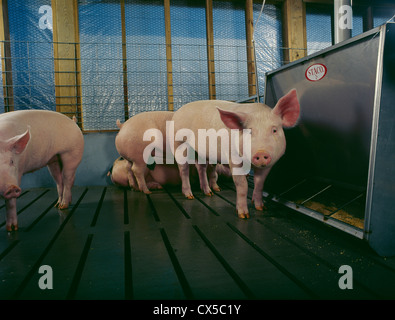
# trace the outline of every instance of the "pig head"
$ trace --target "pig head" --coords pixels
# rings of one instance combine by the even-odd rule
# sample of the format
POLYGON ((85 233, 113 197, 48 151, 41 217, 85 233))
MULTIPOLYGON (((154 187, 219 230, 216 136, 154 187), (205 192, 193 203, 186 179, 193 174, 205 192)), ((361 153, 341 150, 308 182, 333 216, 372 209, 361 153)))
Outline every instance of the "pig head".
POLYGON ((20 155, 25 149, 30 139, 30 132, 29 127, 24 134, 17 135, 4 141, 0 141, 0 196, 7 200, 19 197, 21 193, 21 190, 19 186, 19 183, 21 176, 18 169, 20 157, 20 155))
POLYGON ((34 171, 47 166, 56 183, 58 194, 58 200, 55 206, 61 209, 66 209, 71 201, 71 188, 74 182, 76 170, 82 158, 84 143, 82 132, 73 120, 62 114, 57 112, 42 110, 23 110, 5 113, 0 116, 0 197, 5 198, 6 210, 6 230, 10 231, 18 229, 16 205, 16 200, 21 194, 20 182, 23 174, 34 171))
MULTIPOLYGON (((249 129, 251 145, 250 151, 245 148, 240 138, 239 150, 250 153, 245 159, 249 160, 254 174, 254 188, 252 200, 257 210, 263 210, 262 194, 264 182, 272 167, 281 157, 284 153, 286 148, 286 142, 283 128, 288 128, 296 125, 300 112, 300 107, 295 88, 281 98, 273 109, 262 103, 240 104, 224 101, 210 100, 193 102, 185 105, 175 112, 173 119, 175 126, 175 131, 185 128, 192 130, 197 137, 200 129, 213 129, 217 131, 226 128, 230 134, 230 130, 236 130, 240 132, 245 129, 249 129)), ((248 186, 245 174, 235 174, 234 169, 241 166, 230 159, 228 159, 237 193, 236 206, 239 218, 249 218, 247 199, 248 186)), ((182 192, 188 198, 193 199, 192 193, 188 179, 188 166, 178 163, 182 184, 182 192)), ((198 168, 202 189, 207 196, 212 194, 207 182, 206 165, 201 163, 198 168)), ((199 156, 206 155, 208 160, 208 149, 200 151, 195 144, 194 149, 199 156)), ((221 151, 218 147, 217 159, 221 159, 221 151)), ((175 142, 175 149, 180 146, 180 142, 175 142)))

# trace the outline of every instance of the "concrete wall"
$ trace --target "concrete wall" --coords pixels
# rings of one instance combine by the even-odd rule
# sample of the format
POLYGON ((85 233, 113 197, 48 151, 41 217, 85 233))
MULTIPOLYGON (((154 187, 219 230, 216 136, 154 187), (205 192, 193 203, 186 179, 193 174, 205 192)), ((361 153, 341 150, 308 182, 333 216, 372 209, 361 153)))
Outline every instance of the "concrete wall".
MULTIPOLYGON (((90 133, 84 134, 85 146, 82 160, 77 170, 75 182, 75 186, 83 186, 108 185, 112 183, 107 176, 107 172, 111 167, 113 162, 119 155, 115 147, 115 137, 118 132, 90 133)), ((38 187, 56 187, 55 183, 46 167, 32 173, 26 174, 22 177, 21 185, 22 189, 38 187)))

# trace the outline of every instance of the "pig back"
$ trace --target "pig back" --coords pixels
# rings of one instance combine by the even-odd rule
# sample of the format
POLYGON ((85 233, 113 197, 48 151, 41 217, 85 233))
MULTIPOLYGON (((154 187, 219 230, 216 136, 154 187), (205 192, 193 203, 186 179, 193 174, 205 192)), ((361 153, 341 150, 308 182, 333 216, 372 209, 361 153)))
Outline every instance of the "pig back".
MULTIPOLYGON (((23 162, 24 173, 40 168, 46 165, 52 157, 58 154, 73 153, 78 163, 81 159, 84 145, 83 135, 80 129, 73 120, 62 114, 57 112, 44 110, 24 110, 5 113, 0 116, 0 131, 5 127, 9 128, 8 136, 10 137, 24 133, 30 126, 30 139, 25 151, 21 155, 23 162)), ((1 139, 4 139, 4 131, 1 135, 1 139)))
POLYGON ((196 134, 198 129, 210 129, 212 128, 217 130, 224 127, 224 125, 220 118, 219 111, 218 113, 217 107, 227 109, 232 109, 237 108, 237 104, 232 102, 221 100, 202 100, 200 101, 195 101, 187 104, 183 106, 175 112, 172 119, 174 122, 175 131, 186 128, 191 130, 196 134))
POLYGON ((173 112, 169 111, 149 111, 147 112, 143 112, 135 115, 129 119, 122 125, 120 130, 116 137, 115 144, 119 154, 130 161, 139 163, 143 162, 143 152, 146 146, 152 142, 150 141, 144 141, 143 138, 145 132, 150 129, 156 129, 161 132, 163 139, 163 151, 165 151, 166 135, 166 121, 170 121, 173 116, 173 112))

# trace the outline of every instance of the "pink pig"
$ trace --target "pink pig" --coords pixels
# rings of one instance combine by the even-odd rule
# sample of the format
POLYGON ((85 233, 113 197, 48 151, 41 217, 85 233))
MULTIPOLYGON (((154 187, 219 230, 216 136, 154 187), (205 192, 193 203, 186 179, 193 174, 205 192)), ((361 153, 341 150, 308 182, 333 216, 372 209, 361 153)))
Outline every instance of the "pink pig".
POLYGON ((82 158, 84 147, 84 140, 81 131, 74 121, 62 114, 57 112, 41 110, 26 110, 5 113, 0 115, 0 196, 4 198, 6 203, 6 230, 10 231, 18 229, 16 204, 16 199, 21 193, 20 183, 23 174, 37 170, 47 165, 49 170, 57 185, 58 199, 56 206, 61 209, 67 208, 72 198, 71 190, 74 180, 76 170, 82 158))
MULTIPOLYGON (((254 173, 254 187, 252 199, 257 210, 263 210, 262 193, 264 182, 273 165, 277 162, 284 153, 286 148, 286 142, 283 127, 291 127, 295 125, 299 117, 300 111, 296 90, 294 89, 281 98, 273 109, 264 104, 259 103, 239 104, 225 101, 215 100, 198 101, 186 104, 176 111, 173 117, 175 132, 187 127, 197 137, 200 129, 213 129, 217 132, 223 128, 238 130, 240 134, 243 129, 251 129, 251 162, 254 173)), ((232 174, 236 189, 237 194, 236 205, 239 218, 249 218, 247 199, 248 186, 246 176, 232 174)), ((182 182, 182 192, 188 199, 194 199, 189 182, 189 164, 178 163, 182 182)), ((206 195, 212 194, 208 183, 205 164, 199 164, 198 169, 201 187, 206 195)), ((196 144, 193 148, 200 157, 204 156, 208 159, 209 150, 200 150, 196 144)), ((241 166, 234 164, 230 158, 229 163, 231 169, 241 166)), ((217 148, 217 159, 221 159, 221 147, 217 148)), ((175 150, 181 146, 182 142, 176 141, 174 145, 175 150)), ((243 145, 239 145, 239 150, 243 150, 243 145)))
MULTIPOLYGON (((144 177, 146 182, 147 188, 150 190, 157 189, 161 189, 163 185, 177 186, 181 184, 181 180, 177 164, 157 164, 151 170, 147 170, 144 177)), ((114 161, 112 168, 106 176, 110 176, 113 184, 124 187, 130 187, 134 188, 138 185, 131 170, 132 163, 120 157, 114 161), (129 179, 133 180, 130 184, 129 179)), ((229 177, 231 176, 229 168, 219 164, 215 166, 210 165, 207 170, 213 178, 209 183, 210 187, 216 191, 220 191, 217 181, 218 175, 229 177), (215 173, 211 173, 211 170, 215 170, 215 173)), ((191 165, 190 179, 192 183, 199 182, 196 169, 194 165, 191 165)))
POLYGON ((161 149, 165 156, 166 144, 166 121, 170 121, 174 113, 170 111, 152 111, 150 112, 143 112, 135 115, 122 124, 117 119, 117 124, 120 130, 116 137, 115 141, 116 149, 121 156, 128 161, 127 168, 128 184, 133 188, 148 194, 151 193, 147 185, 145 178, 147 175, 149 170, 143 155, 145 148, 152 142, 148 141, 144 141, 143 137, 146 130, 151 129, 157 129, 162 135, 162 144, 161 149))
MULTIPOLYGON (((166 122, 172 120, 174 112, 168 111, 153 111, 149 112, 143 112, 135 115, 122 124, 118 119, 117 124, 120 129, 115 141, 116 149, 124 160, 118 159, 114 161, 111 177, 113 182, 122 186, 129 186, 136 190, 139 190, 145 193, 151 193, 150 189, 160 189, 163 184, 177 185, 181 183, 178 169, 173 157, 171 163, 167 163, 163 158, 163 164, 156 164, 152 170, 149 169, 143 155, 145 150, 152 141, 144 141, 143 137, 145 132, 151 128, 159 131, 162 141, 161 150, 165 159, 166 153, 171 151, 166 146, 166 122)), ((217 178, 217 171, 226 176, 230 169, 220 166, 212 166, 208 169, 211 174, 210 185, 214 190, 218 191, 217 178)), ((193 171, 192 177, 196 176, 193 171)))

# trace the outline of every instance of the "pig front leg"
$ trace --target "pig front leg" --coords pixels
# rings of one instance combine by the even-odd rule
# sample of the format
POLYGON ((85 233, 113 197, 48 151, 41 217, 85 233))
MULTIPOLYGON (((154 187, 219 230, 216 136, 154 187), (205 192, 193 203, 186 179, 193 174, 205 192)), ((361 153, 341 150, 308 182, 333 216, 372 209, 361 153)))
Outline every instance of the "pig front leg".
POLYGON ((251 217, 250 216, 248 210, 247 199, 248 185, 247 181, 246 176, 242 175, 233 175, 233 180, 235 184, 236 190, 236 207, 238 215, 238 217, 242 219, 251 217))
POLYGON ((263 202, 262 195, 264 183, 268 174, 269 173, 271 168, 260 168, 254 170, 254 188, 252 198, 252 202, 254 203, 256 210, 262 211, 266 208, 263 202))
POLYGON ((182 184, 182 192, 186 198, 190 199, 194 199, 191 188, 189 176, 189 164, 187 163, 183 164, 178 164, 179 171, 182 184))
POLYGON ((7 231, 18 230, 17 216, 16 203, 16 198, 12 198, 8 200, 7 199, 5 200, 6 208, 6 229, 7 231))

